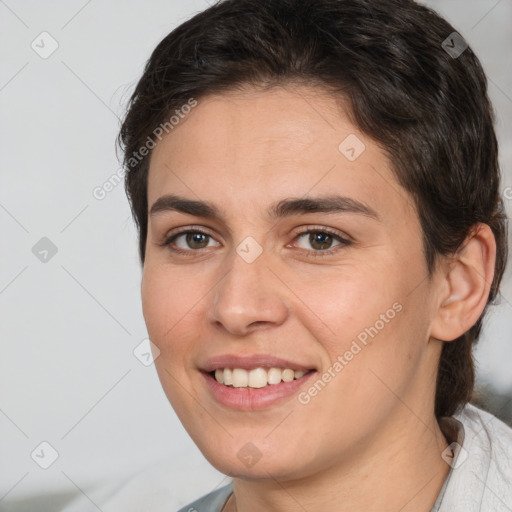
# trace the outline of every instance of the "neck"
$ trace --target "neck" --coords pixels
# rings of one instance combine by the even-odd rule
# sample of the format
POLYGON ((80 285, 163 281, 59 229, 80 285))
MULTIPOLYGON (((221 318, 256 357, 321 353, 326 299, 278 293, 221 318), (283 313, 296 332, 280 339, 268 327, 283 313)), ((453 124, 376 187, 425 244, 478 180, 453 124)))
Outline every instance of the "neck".
POLYGON ((407 411, 402 411, 401 417, 381 431, 378 439, 369 444, 363 453, 314 475, 294 480, 267 479, 254 481, 234 478, 233 482, 234 494, 230 498, 223 512, 249 512, 305 510, 309 512, 324 512, 328 510, 336 510, 340 512, 380 512, 384 510, 396 510, 402 512, 430 512, 449 472, 449 465, 441 458, 441 454, 448 444, 435 418, 424 421, 407 411))

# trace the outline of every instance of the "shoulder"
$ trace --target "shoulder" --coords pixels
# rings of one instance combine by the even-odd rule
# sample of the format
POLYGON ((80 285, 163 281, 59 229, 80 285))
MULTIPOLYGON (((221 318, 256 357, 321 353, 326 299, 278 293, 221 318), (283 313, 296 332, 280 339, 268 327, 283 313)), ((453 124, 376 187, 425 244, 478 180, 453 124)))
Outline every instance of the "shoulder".
POLYGON ((221 511, 233 490, 232 483, 211 492, 205 495, 193 502, 180 509, 178 512, 221 512, 221 511))
POLYGON ((512 481, 512 473, 510 472, 512 464, 512 428, 492 414, 481 409, 471 404, 467 404, 460 413, 454 416, 464 425, 465 435, 465 444, 474 449, 483 448, 487 449, 491 461, 498 465, 510 470, 505 476, 512 481))
POLYGON ((504 512, 512 510, 512 429, 497 417, 471 404, 467 404, 461 411, 452 417, 462 425, 457 443, 457 458, 453 460, 451 474, 440 511, 466 510, 464 512, 504 512))

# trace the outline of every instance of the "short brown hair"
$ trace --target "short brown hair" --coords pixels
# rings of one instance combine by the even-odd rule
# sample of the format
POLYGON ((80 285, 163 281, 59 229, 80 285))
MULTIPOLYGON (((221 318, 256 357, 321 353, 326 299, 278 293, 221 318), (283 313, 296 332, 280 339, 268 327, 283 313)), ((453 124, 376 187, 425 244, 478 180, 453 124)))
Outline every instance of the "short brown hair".
POLYGON ((223 0, 181 24, 161 41, 152 54, 131 98, 118 140, 124 152, 125 180, 127 194, 139 234, 139 256, 144 265, 148 215, 147 187, 150 153, 143 158, 132 158, 171 113, 189 100, 250 85, 268 87, 293 82, 323 87, 349 102, 353 122, 387 152, 398 182, 413 196, 423 231, 423 248, 430 278, 440 255, 455 254, 479 222, 491 226, 497 245, 495 272, 487 304, 477 322, 458 339, 444 344, 438 370, 435 406, 436 417, 449 416, 470 400, 474 384, 473 345, 478 339, 487 305, 495 301, 507 259, 507 220, 501 196, 497 141, 494 129, 494 116, 487 92, 487 81, 479 60, 450 24, 432 10, 410 0, 223 0), (448 52, 445 41, 453 48, 456 41, 462 53, 458 56, 448 52))

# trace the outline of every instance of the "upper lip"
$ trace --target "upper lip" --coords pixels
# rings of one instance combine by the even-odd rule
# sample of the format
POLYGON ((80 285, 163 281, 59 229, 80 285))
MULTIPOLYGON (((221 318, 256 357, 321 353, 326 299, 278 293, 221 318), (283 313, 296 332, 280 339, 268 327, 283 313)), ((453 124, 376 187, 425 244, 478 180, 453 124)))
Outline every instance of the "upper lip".
POLYGON ((200 368, 206 372, 211 372, 217 369, 233 368, 237 368, 249 370, 256 368, 278 368, 307 371, 313 369, 311 365, 306 365, 272 355, 264 354, 257 354, 249 356, 239 356, 228 354, 213 357, 207 360, 200 368))

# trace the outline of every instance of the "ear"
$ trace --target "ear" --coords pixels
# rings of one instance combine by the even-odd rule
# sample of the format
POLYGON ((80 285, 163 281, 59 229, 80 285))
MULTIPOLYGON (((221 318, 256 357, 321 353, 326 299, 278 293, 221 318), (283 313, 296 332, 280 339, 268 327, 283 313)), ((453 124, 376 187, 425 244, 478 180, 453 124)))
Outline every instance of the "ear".
POLYGON ((442 274, 439 278, 439 294, 433 320, 431 324, 431 337, 444 341, 453 341, 470 329, 477 321, 486 305, 494 275, 496 255, 496 242, 490 226, 483 224, 477 224, 459 251, 440 267, 442 274))

